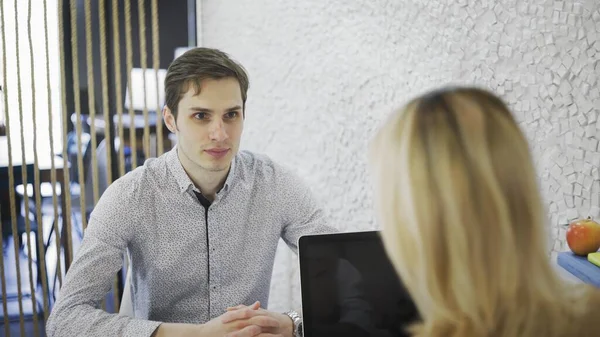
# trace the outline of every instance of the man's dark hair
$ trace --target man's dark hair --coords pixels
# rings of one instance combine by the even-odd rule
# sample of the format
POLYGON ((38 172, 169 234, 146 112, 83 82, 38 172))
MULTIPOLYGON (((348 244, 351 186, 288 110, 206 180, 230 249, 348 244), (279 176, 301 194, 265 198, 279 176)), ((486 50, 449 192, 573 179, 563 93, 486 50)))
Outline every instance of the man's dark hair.
POLYGON ((248 75, 242 65, 234 61, 225 52, 215 49, 199 47, 189 50, 174 60, 168 68, 165 80, 165 103, 175 118, 177 115, 178 104, 185 93, 192 86, 196 89, 196 95, 200 93, 201 82, 206 79, 213 79, 234 78, 238 80, 240 86, 242 99, 245 106, 249 84, 248 75))

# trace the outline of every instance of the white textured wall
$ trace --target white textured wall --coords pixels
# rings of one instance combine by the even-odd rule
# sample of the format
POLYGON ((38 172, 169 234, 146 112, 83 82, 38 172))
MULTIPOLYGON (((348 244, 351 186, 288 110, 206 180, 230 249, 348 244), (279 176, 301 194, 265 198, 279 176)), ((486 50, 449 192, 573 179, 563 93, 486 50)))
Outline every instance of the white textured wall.
MULTIPOLYGON (((395 107, 424 90, 446 83, 483 85, 502 95, 512 108, 531 141, 548 210, 554 250, 565 250, 563 224, 570 219, 591 215, 600 218, 600 151, 597 144, 600 139, 600 82, 600 6, 597 0, 566 1, 416 0, 412 1, 358 0, 349 1, 321 0, 286 1, 274 0, 204 0, 202 23, 203 45, 224 49, 248 68, 251 78, 246 127, 243 147, 266 153, 283 163, 294 167, 312 186, 333 218, 334 225, 344 230, 362 230, 376 228, 370 198, 366 158, 367 144, 379 122, 395 107)), ((277 259, 270 308, 281 311, 299 303, 295 257, 281 249, 277 259)))

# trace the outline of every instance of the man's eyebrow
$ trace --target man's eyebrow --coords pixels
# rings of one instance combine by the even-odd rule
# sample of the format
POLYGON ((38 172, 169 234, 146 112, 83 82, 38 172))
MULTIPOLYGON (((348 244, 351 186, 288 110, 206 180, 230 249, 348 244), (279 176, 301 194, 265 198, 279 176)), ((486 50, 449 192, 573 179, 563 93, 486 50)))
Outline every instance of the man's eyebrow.
POLYGON ((194 111, 207 112, 211 113, 214 111, 212 110, 207 108, 201 107, 190 107, 189 110, 194 111))
MULTIPOLYGON (((210 113, 215 112, 211 109, 205 108, 204 107, 194 106, 195 107, 190 107, 189 110, 193 111, 206 112, 210 113)), ((236 105, 234 106, 226 109, 226 111, 242 110, 240 109, 242 109, 240 105, 236 105)))

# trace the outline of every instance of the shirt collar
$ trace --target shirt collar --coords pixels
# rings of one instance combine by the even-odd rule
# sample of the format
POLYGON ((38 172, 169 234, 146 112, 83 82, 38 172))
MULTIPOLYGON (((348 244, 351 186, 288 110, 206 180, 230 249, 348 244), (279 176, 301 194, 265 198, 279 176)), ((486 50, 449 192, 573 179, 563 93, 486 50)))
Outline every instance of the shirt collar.
MULTIPOLYGON (((169 169, 172 173, 179 187, 181 193, 187 192, 190 189, 197 189, 192 181, 185 171, 179 159, 177 151, 177 147, 176 145, 166 154, 167 164, 169 169)), ((228 191, 233 182, 237 158, 237 154, 232 160, 228 174, 224 185, 222 191, 228 191)))

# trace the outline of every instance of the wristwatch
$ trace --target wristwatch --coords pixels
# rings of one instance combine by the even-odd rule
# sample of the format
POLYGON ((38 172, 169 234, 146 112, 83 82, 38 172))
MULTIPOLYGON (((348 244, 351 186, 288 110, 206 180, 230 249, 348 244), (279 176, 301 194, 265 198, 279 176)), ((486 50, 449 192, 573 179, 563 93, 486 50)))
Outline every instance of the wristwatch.
POLYGON ((296 337, 303 337, 302 323, 302 319, 300 315, 295 311, 289 311, 284 313, 286 315, 292 319, 293 323, 293 336, 296 337))

